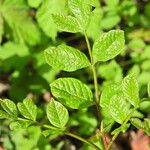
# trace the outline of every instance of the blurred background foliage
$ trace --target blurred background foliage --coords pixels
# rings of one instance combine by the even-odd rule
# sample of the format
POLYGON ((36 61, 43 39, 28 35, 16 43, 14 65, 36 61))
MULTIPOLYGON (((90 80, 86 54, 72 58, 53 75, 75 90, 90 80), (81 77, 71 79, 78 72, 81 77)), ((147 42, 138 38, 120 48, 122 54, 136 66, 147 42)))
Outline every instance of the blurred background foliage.
MULTIPOLYGON (((39 112, 38 116, 40 121, 47 122, 44 117, 45 113, 42 108, 44 107, 51 96, 49 86, 52 81, 58 77, 66 76, 70 76, 78 78, 89 85, 93 89, 93 81, 91 73, 86 69, 78 71, 72 73, 68 73, 52 69, 46 64, 43 53, 44 49, 51 45, 56 45, 63 43, 73 46, 85 52, 85 54, 87 50, 84 38, 81 34, 72 34, 59 31, 51 18, 51 14, 61 12, 66 14, 70 13, 67 6, 67 0, 0 0, 0 98, 8 98, 16 102, 21 101, 26 97, 30 97, 39 105, 39 112)), ((112 29, 121 29, 125 31, 126 41, 126 50, 119 56, 117 58, 106 63, 99 63, 97 66, 98 78, 99 84, 101 89, 110 82, 119 81, 128 73, 132 73, 136 75, 140 85, 141 98, 147 97, 147 84, 150 80, 150 0, 84 0, 88 3, 93 6, 93 12, 91 20, 89 24, 87 33, 91 43, 101 34, 112 29)), ((58 150, 63 148, 66 149, 77 144, 77 149, 82 145, 76 141, 65 137, 57 137, 57 133, 51 132, 51 135, 47 135, 45 130, 44 135, 49 137, 46 140, 41 134, 40 128, 36 127, 29 127, 29 129, 10 132, 8 128, 9 121, 2 121, 0 124, 0 145, 9 150, 47 150, 54 149, 58 150)), ((70 130, 79 133, 85 137, 93 134, 97 124, 96 118, 93 113, 94 108, 88 108, 90 109, 74 111, 70 109, 70 118, 69 125, 71 125, 70 130)), ((91 148, 82 146, 82 148, 87 150, 91 148)), ((146 111, 145 115, 147 116, 150 114, 146 111)))

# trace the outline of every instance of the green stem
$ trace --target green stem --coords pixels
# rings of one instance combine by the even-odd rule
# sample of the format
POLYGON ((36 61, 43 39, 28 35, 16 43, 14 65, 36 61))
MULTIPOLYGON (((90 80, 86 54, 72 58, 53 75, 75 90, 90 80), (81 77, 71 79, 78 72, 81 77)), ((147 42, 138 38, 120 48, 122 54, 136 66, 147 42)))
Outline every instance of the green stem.
MULTIPOLYGON (((112 139, 107 147, 107 149, 105 150, 110 150, 111 147, 114 142, 118 136, 120 132, 116 133, 112 138, 112 139)), ((134 108, 132 112, 131 110, 131 112, 127 118, 126 118, 124 122, 121 126, 121 127, 125 125, 130 119, 132 116, 132 115, 137 108, 134 108)))
MULTIPOLYGON (((97 111, 98 121, 98 125, 102 124, 101 123, 101 120, 100 115, 101 117, 100 112, 100 105, 99 104, 100 100, 99 95, 99 91, 97 77, 96 69, 94 61, 92 55, 92 51, 88 37, 85 31, 84 33, 85 39, 86 41, 89 54, 91 63, 92 70, 94 81, 95 96, 95 103, 97 111)), ((103 139, 104 138, 100 137, 100 140, 103 141, 103 139)), ((102 144, 103 148, 104 148, 104 144, 103 146, 102 144)), ((101 143, 103 144, 103 142, 101 143)))
POLYGON ((98 120, 99 118, 99 125, 101 120, 100 118, 100 114, 99 99, 99 95, 98 84, 97 77, 96 68, 93 60, 91 47, 90 44, 89 40, 85 31, 84 36, 85 34, 85 38, 87 45, 89 54, 91 62, 92 69, 94 81, 95 96, 95 102, 97 110, 98 120))
POLYGON ((64 133, 64 134, 79 140, 79 141, 83 141, 82 142, 87 144, 94 148, 96 150, 100 150, 100 148, 90 141, 87 140, 77 135, 71 133, 65 132, 64 133))
POLYGON ((91 146, 96 150, 100 150, 100 148, 90 141, 87 140, 79 136, 72 133, 67 132, 58 128, 54 127, 50 125, 42 125, 42 127, 54 130, 62 132, 64 134, 74 138, 78 140, 91 146))

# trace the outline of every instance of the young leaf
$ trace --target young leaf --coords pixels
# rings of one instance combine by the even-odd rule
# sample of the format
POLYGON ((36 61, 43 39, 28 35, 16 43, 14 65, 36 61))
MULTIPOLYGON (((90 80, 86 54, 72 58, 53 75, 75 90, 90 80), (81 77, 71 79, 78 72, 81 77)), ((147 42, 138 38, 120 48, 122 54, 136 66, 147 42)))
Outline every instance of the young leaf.
POLYGON ((36 14, 36 18, 39 25, 46 35, 54 40, 56 39, 57 35, 58 29, 52 18, 52 14, 59 13, 64 12, 62 13, 66 12, 67 8, 66 10, 66 0, 44 0, 44 1, 42 0, 42 4, 40 8, 37 10, 36 14))
POLYGON ((111 98, 109 107, 109 111, 111 115, 115 120, 117 122, 121 124, 122 124, 129 114, 130 112, 129 106, 125 99, 126 98, 122 95, 124 94, 117 94, 119 95, 115 95, 111 98))
POLYGON ((32 122, 28 120, 22 119, 23 120, 19 120, 12 122, 9 126, 11 130, 25 129, 32 124, 32 122))
POLYGON ((69 117, 67 109, 60 103, 56 101, 53 99, 52 98, 48 105, 47 110, 47 116, 51 124, 59 128, 63 128, 66 124, 68 120, 69 117))
POLYGON ((48 64, 53 67, 58 69, 70 72, 73 71, 83 68, 84 68, 90 65, 90 63, 86 56, 86 55, 78 50, 69 46, 65 45, 60 45, 57 47, 51 47, 45 50, 45 57, 48 64))
POLYGON ((16 106, 14 102, 8 99, 3 99, 5 100, 0 100, 0 103, 2 107, 8 114, 12 116, 17 117, 18 114, 16 106))
POLYGON ((90 19, 91 13, 92 8, 91 5, 88 4, 83 1, 85 0, 69 0, 68 2, 70 10, 71 10, 74 15, 77 19, 80 25, 81 28, 82 26, 82 30, 86 30, 88 24, 90 19))
MULTIPOLYGON (((28 7, 25 1, 23 0, 18 1, 16 0, 6 0, 2 2, 1 7, 1 13, 9 27, 12 31, 13 35, 13 37, 16 43, 24 44, 26 43, 32 46, 38 44, 40 41, 41 33, 38 27, 33 20, 31 16, 30 16, 28 11, 29 11, 28 7)), ((8 32, 8 34, 11 34, 11 32, 8 32)))
POLYGON ((150 119, 146 118, 145 120, 144 118, 145 131, 150 137, 150 119))
POLYGON ((112 135, 119 134, 117 133, 123 132, 124 133, 130 126, 130 124, 128 123, 124 125, 123 125, 118 128, 117 128, 111 132, 112 135))
POLYGON ((140 111, 144 112, 145 113, 149 113, 150 111, 150 98, 145 98, 144 100, 140 102, 140 106, 139 107, 140 111))
POLYGON ((36 120, 37 112, 37 106, 33 103, 34 102, 30 99, 27 98, 23 100, 23 103, 20 103, 20 101, 17 105, 19 110, 24 117, 31 120, 35 121, 36 120))
POLYGON ((125 77, 122 83, 123 92, 126 98, 134 107, 138 107, 139 105, 140 100, 139 99, 139 88, 138 83, 136 79, 133 75, 127 75, 129 76, 125 77))
POLYGON ((137 128, 142 129, 146 128, 145 127, 144 123, 139 119, 137 118, 131 118, 130 120, 131 124, 137 128))
POLYGON ((73 78, 60 78, 54 81, 54 82, 50 84, 51 90, 53 95, 61 101, 66 105, 71 108, 77 109, 81 107, 81 108, 85 108, 86 107, 92 103, 93 99, 92 93, 88 86, 85 85, 85 84, 78 80, 73 78))
POLYGON ((15 117, 11 115, 10 115, 4 111, 0 110, 0 119, 14 119, 15 117))
POLYGON ((93 48, 92 55, 95 63, 99 61, 106 61, 111 59, 118 55, 123 49, 124 47, 125 41, 124 36, 124 32, 121 30, 113 30, 107 33, 102 34, 95 42, 93 46, 93 48))
POLYGON ((38 8, 42 1, 43 0, 35 0, 37 1, 33 0, 28 0, 28 5, 34 8, 38 8))
POLYGON ((79 32, 81 31, 80 27, 76 18, 71 16, 67 16, 60 14, 54 14, 53 13, 52 18, 54 22, 60 30, 73 33, 79 32))
POLYGON ((108 107, 109 109, 110 100, 113 96, 120 93, 121 91, 122 93, 121 88, 121 84, 119 83, 112 83, 110 84, 105 87, 104 88, 101 95, 100 102, 100 106, 107 109, 108 107))

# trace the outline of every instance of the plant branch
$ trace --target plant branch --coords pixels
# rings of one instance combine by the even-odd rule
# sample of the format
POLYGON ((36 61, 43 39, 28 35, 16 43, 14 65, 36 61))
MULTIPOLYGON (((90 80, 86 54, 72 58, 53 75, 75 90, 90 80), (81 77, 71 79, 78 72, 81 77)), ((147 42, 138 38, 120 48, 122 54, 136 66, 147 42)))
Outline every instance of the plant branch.
POLYGON ((74 138, 78 140, 91 146, 96 150, 100 150, 100 148, 90 141, 83 138, 79 136, 72 133, 67 132, 58 128, 54 127, 50 125, 42 125, 42 127, 54 130, 62 132, 64 134, 74 138))
POLYGON ((99 125, 101 120, 100 118, 100 114, 99 99, 99 95, 98 84, 97 77, 96 68, 93 60, 91 47, 90 44, 89 40, 85 31, 84 36, 85 34, 85 38, 87 45, 89 54, 91 62, 93 75, 94 81, 95 96, 95 102, 97 110, 98 120, 99 118, 99 125))
POLYGON ((87 144, 94 148, 96 150, 100 150, 100 148, 90 141, 83 138, 77 135, 71 133, 65 132, 64 133, 64 134, 79 140, 79 141, 83 141, 82 142, 87 144))

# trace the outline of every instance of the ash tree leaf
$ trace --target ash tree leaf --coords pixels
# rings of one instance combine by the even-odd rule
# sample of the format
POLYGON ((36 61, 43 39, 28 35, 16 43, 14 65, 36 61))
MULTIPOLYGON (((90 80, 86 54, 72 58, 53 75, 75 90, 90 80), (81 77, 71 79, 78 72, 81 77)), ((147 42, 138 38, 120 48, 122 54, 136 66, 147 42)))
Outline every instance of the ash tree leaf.
POLYGON ((45 52, 44 52, 47 63, 54 68, 70 72, 73 71, 75 71, 79 69, 84 68, 90 65, 90 63, 88 59, 85 54, 76 49, 66 45, 60 45, 57 47, 51 47, 46 49, 45 52))
POLYGON ((129 106, 126 100, 125 99, 124 95, 120 93, 120 94, 115 95, 111 98, 109 107, 109 111, 111 115, 114 119, 115 121, 121 124, 123 123, 129 114, 130 112, 129 106))
POLYGON ((102 34, 94 43, 92 53, 93 58, 95 63, 99 61, 106 61, 111 59, 118 55, 124 48, 125 41, 124 36, 124 31, 120 30, 113 30, 107 33, 102 34))
POLYGON ((83 108, 85 108, 90 105, 93 101, 93 96, 91 91, 88 86, 83 83, 80 81, 76 79, 72 78, 59 78, 50 84, 51 90, 52 93, 54 97, 55 97, 62 102, 67 106, 74 109, 83 108))
POLYGON ((47 116, 51 124, 59 128, 61 128, 65 127, 65 126, 67 122, 69 117, 67 109, 60 103, 56 101, 53 99, 52 98, 47 107, 47 111, 45 112, 47 112, 47 116))
POLYGON ((8 99, 3 99, 5 100, 0 100, 0 104, 5 111, 10 115, 16 117, 17 117, 18 113, 17 108, 14 102, 8 99))
POLYGON ((138 83, 136 79, 133 75, 129 75, 127 76, 123 79, 122 86, 123 92, 126 98, 134 107, 138 107, 139 105, 140 100, 139 97, 139 88, 138 83))
POLYGON ((77 19, 79 23, 81 28, 82 28, 83 31, 87 29, 88 24, 90 20, 92 10, 92 6, 87 3, 83 0, 69 0, 68 3, 68 5, 70 9, 74 15, 77 19))
POLYGON ((119 83, 112 83, 108 85, 104 87, 104 88, 101 95, 100 100, 100 106, 107 109, 108 107, 109 109, 110 100, 113 96, 122 92, 121 88, 121 84, 119 83))
POLYGON ((37 112, 37 107, 33 102, 31 99, 25 98, 27 99, 24 99, 22 103, 20 101, 17 105, 19 110, 22 115, 26 118, 30 120, 36 121, 34 120, 36 120, 37 112))
POLYGON ((76 18, 71 16, 67 16, 60 14, 52 14, 52 18, 55 24, 57 25, 58 29, 62 30, 63 31, 74 33, 79 32, 81 31, 80 27, 76 18))

